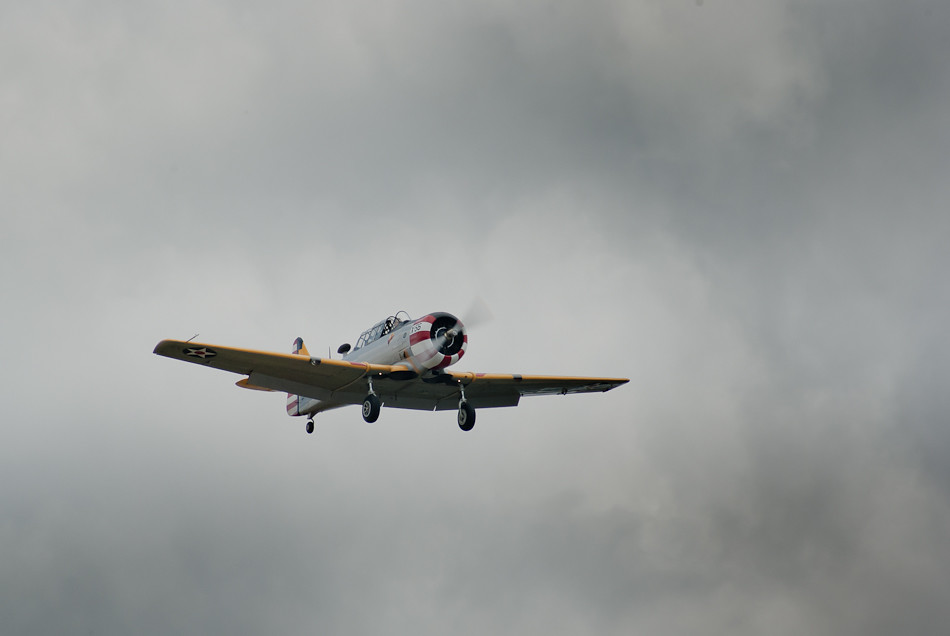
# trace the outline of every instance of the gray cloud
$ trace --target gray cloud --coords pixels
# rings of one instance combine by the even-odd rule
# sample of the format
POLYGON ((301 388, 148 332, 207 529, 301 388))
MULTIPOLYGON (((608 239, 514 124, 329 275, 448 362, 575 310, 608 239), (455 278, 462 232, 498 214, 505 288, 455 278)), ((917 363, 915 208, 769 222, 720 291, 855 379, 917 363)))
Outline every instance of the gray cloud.
POLYGON ((0 151, 4 316, 0 469, 0 618, 11 633, 325 632, 768 633, 882 634, 935 631, 947 622, 950 435, 946 432, 946 187, 947 9, 937 3, 638 2, 449 5, 421 1, 390 7, 350 4, 191 7, 37 4, 0 10, 0 151), (285 349, 300 334, 314 352, 335 347, 387 312, 465 311, 476 294, 486 298, 497 320, 474 332, 464 367, 487 371, 621 375, 632 383, 604 396, 525 400, 519 409, 483 411, 476 432, 463 436, 445 414, 386 412, 372 427, 346 408, 322 415, 314 437, 283 415, 281 398, 236 390, 232 378, 156 358, 149 351, 163 337, 191 337, 258 348, 285 349))

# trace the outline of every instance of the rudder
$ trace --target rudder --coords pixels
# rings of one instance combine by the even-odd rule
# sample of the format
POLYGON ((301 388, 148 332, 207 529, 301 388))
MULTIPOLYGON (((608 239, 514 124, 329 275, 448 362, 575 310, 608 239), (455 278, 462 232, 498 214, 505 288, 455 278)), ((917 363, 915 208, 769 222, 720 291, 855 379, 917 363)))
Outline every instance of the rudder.
MULTIPOLYGON (((287 403, 286 407, 288 415, 293 416, 298 416, 302 415, 299 409, 301 400, 300 396, 288 393, 287 396, 287 403)), ((294 342, 292 352, 294 355, 309 356, 309 353, 304 343, 302 338, 298 337, 294 342)))

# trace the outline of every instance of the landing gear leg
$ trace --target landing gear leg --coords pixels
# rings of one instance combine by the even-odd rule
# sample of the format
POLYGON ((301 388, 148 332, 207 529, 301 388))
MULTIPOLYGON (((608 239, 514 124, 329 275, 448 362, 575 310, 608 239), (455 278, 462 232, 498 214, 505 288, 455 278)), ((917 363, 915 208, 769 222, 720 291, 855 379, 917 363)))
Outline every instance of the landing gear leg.
POLYGON ((368 423, 374 423, 378 418, 380 413, 381 403, 379 398, 374 394, 369 394, 364 400, 362 406, 362 412, 364 420, 368 423))
POLYGON ((466 399, 464 390, 464 386, 460 382, 459 387, 461 399, 459 403, 458 418, 458 425, 462 431, 470 431, 474 427, 476 415, 475 410, 466 399))
POLYGON ((476 415, 475 410, 468 402, 462 401, 459 406, 458 417, 458 425, 462 431, 470 431, 474 427, 476 415))
POLYGON ((368 386, 368 395, 364 400, 362 406, 362 413, 364 420, 368 423, 374 423, 378 418, 380 413, 381 401, 375 393, 373 389, 372 378, 367 378, 368 386))

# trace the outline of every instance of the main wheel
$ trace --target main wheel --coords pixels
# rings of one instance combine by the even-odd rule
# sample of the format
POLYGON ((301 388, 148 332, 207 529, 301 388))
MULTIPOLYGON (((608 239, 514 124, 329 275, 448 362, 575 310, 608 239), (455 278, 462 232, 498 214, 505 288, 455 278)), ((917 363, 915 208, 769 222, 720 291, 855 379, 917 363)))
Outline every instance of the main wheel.
POLYGON ((468 402, 461 402, 458 413, 458 424, 461 430, 466 431, 470 431, 474 427, 476 415, 475 410, 468 402))
POLYGON ((362 406, 362 412, 364 420, 368 423, 374 423, 378 418, 380 413, 381 403, 380 399, 374 394, 369 394, 364 400, 362 406))
POLYGON ((308 434, 312 434, 314 430, 314 421, 311 419, 307 421, 306 426, 306 431, 308 434))

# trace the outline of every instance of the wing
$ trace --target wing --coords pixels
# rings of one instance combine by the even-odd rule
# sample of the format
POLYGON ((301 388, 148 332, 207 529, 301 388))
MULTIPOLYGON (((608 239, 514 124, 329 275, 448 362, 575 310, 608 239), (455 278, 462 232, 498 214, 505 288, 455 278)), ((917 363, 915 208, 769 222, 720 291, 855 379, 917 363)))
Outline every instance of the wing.
POLYGON ((432 376, 408 374, 403 367, 319 358, 304 355, 267 352, 173 340, 163 340, 154 349, 155 354, 247 376, 236 384, 244 388, 285 392, 321 400, 326 403, 324 410, 343 405, 361 403, 368 393, 368 380, 372 380, 373 388, 386 407, 426 410, 457 409, 463 390, 467 401, 475 408, 517 406, 522 395, 560 395, 573 393, 604 392, 628 382, 625 378, 603 378, 445 372, 432 376))
MULTIPOLYGON (((396 403, 403 396, 414 395, 418 390, 417 385, 431 383, 425 390, 428 394, 439 396, 435 405, 430 407, 436 410, 456 409, 461 395, 460 385, 464 388, 465 398, 476 408, 516 406, 524 395, 562 395, 576 393, 605 392, 628 382, 627 378, 610 378, 555 376, 544 376, 458 372, 447 372, 428 380, 422 379, 398 393, 396 403)), ((386 402, 386 406, 399 406, 399 404, 386 402)))
POLYGON ((361 402, 367 392, 367 384, 359 381, 366 376, 381 377, 398 370, 390 366, 319 358, 305 355, 268 352, 173 340, 162 340, 154 349, 154 354, 248 376, 236 384, 244 388, 285 392, 342 404, 361 402))

